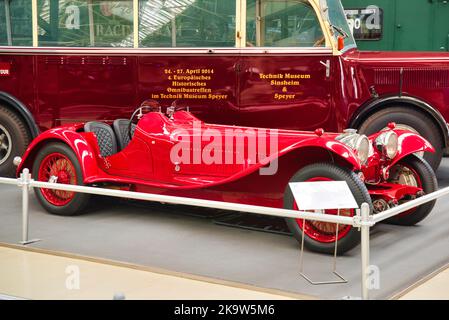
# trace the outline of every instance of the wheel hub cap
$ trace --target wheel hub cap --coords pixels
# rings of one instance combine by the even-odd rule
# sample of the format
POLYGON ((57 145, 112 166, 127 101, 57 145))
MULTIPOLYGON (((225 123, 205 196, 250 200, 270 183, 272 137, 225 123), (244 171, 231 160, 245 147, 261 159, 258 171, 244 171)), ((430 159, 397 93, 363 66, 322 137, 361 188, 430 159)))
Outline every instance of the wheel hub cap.
POLYGON ((12 145, 11 141, 12 141, 10 133, 6 130, 6 128, 1 125, 0 126, 0 165, 2 164, 10 157, 12 149, 12 145))
MULTIPOLYGON (((77 184, 76 172, 73 164, 68 157, 60 153, 52 153, 45 157, 40 164, 38 176, 39 181, 54 182, 64 184, 77 184)), ((74 197, 76 193, 67 191, 46 189, 41 189, 42 194, 46 201, 55 206, 64 206, 70 202, 74 197)))
POLYGON ((60 171, 62 172, 59 172, 57 177, 59 182, 63 184, 66 184, 70 182, 70 178, 69 174, 65 171, 60 171))

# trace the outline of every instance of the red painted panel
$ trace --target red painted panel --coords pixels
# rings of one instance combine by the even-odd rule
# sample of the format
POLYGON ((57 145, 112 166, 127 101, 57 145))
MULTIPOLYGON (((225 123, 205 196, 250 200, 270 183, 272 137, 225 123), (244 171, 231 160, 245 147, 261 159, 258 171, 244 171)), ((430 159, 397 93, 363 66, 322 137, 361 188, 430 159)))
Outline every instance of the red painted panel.
POLYGON ((236 124, 259 127, 311 130, 322 127, 327 131, 340 131, 347 127, 361 106, 372 100, 370 89, 374 84, 379 96, 398 95, 399 89, 398 76, 390 74, 406 67, 403 94, 418 98, 438 110, 449 122, 449 90, 448 85, 449 55, 441 53, 391 53, 350 51, 339 57, 324 53, 321 49, 315 53, 291 53, 243 54, 229 49, 229 53, 175 53, 162 53, 117 50, 113 53, 108 50, 81 49, 64 53, 65 49, 59 49, 58 54, 42 53, 18 54, 0 53, 0 62, 10 66, 10 76, 0 76, 0 90, 13 96, 29 108, 39 126, 44 129, 64 123, 77 121, 114 119, 128 116, 142 101, 155 97, 165 108, 176 99, 179 105, 189 106, 193 113, 207 123, 236 124), (321 64, 330 59, 330 77, 326 78, 326 67, 321 64), (287 74, 305 77, 298 79, 286 79, 287 74), (384 75, 385 70, 389 70, 388 82, 384 75))
POLYGON ((98 120, 110 120, 122 117, 129 118, 130 112, 136 108, 136 89, 137 78, 136 57, 130 56, 92 56, 77 55, 73 56, 37 56, 37 78, 42 80, 36 82, 41 121, 45 121, 47 126, 53 127, 61 124, 79 121, 98 120))
POLYGON ((398 95, 401 89, 400 76, 401 68, 403 72, 402 95, 414 97, 425 102, 441 113, 448 123, 449 121, 449 53, 415 52, 362 52, 354 50, 346 54, 342 59, 344 88, 349 98, 347 111, 349 119, 363 104, 372 99, 369 88, 374 85, 379 96, 398 95))
POLYGON ((243 68, 240 80, 240 124, 244 125, 277 128, 308 130, 314 130, 321 127, 334 131, 336 127, 334 123, 333 108, 331 96, 331 76, 327 77, 325 63, 329 62, 329 66, 333 66, 337 60, 330 55, 308 55, 297 54, 293 55, 274 55, 244 56, 243 61, 243 68))
POLYGON ((139 80, 138 91, 138 99, 139 103, 147 99, 155 99, 164 107, 171 105, 176 99, 178 106, 188 106, 191 112, 206 122, 221 123, 236 123, 238 118, 237 95, 236 89, 237 77, 236 67, 239 60, 238 56, 209 54, 196 56, 192 55, 161 55, 139 56, 138 76, 139 80))
POLYGON ((11 55, 0 55, 0 64, 4 67, 0 67, 0 69, 9 70, 9 75, 0 76, 0 91, 4 92, 17 99, 26 106, 27 106, 39 123, 39 114, 38 109, 35 104, 35 91, 34 84, 38 79, 35 78, 34 73, 33 56, 11 55))

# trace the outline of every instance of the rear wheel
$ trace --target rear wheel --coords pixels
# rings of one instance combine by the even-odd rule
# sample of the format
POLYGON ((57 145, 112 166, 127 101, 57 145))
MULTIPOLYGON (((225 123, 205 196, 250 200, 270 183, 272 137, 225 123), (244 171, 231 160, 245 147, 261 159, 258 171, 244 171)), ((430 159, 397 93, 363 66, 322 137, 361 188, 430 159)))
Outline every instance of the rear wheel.
MULTIPOLYGON (((398 184, 407 185, 415 187, 422 188, 424 193, 427 194, 437 191, 438 185, 436 177, 434 172, 428 163, 423 159, 415 155, 410 155, 402 160, 390 170, 390 178, 388 182, 398 184)), ((398 225, 411 226, 418 223, 427 217, 433 208, 436 202, 436 200, 405 212, 397 216, 390 218, 387 222, 398 225)))
POLYGON ((23 155, 30 141, 30 135, 22 120, 18 115, 7 108, 0 105, 0 176, 7 176, 12 177, 15 173, 15 168, 13 162, 14 157, 23 155))
MULTIPOLYGON (((63 184, 83 185, 83 174, 77 158, 73 151, 66 145, 62 143, 51 143, 44 147, 39 153, 35 160, 32 173, 35 180, 47 182, 52 181, 63 184)), ((81 213, 88 203, 90 195, 82 193, 77 193, 66 191, 47 189, 41 189, 35 188, 35 194, 42 206, 50 213, 59 215, 68 216, 81 213)))
POLYGON ((400 106, 402 107, 389 107, 374 114, 366 119, 359 129, 361 133, 368 134, 373 134, 387 127, 387 124, 391 122, 395 122, 399 128, 406 128, 421 135, 431 143, 435 149, 435 153, 429 153, 424 154, 424 158, 431 166, 435 170, 438 168, 441 162, 443 154, 443 138, 438 128, 432 119, 424 113, 414 109, 400 106))
MULTIPOLYGON (((364 184, 356 174, 348 169, 339 167, 332 164, 323 163, 319 164, 315 164, 305 167, 296 173, 289 182, 340 181, 346 181, 356 201, 359 206, 366 201, 371 207, 371 198, 364 184)), ((302 231, 304 228, 304 243, 307 248, 313 251, 330 254, 334 254, 334 249, 336 237, 337 224, 313 221, 305 221, 302 219, 287 218, 286 221, 289 228, 297 240, 301 243, 302 239, 302 231)), ((355 227, 344 225, 338 225, 338 254, 342 254, 352 249, 360 243, 360 233, 355 227)), ((298 210, 298 205, 295 200, 289 186, 287 186, 284 196, 284 208, 289 209, 298 210)), ((340 209, 340 216, 355 216, 355 209, 340 209)), ((320 210, 321 213, 334 215, 338 214, 338 210, 320 210)))

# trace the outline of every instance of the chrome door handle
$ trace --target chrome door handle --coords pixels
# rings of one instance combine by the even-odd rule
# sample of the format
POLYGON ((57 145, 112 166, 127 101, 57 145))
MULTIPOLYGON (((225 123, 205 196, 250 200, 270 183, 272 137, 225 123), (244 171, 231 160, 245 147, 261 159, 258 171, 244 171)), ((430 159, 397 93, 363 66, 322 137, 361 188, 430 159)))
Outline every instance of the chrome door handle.
POLYGON ((330 68, 331 64, 330 60, 325 60, 327 61, 320 61, 320 65, 321 64, 326 67, 326 78, 330 78, 330 68))

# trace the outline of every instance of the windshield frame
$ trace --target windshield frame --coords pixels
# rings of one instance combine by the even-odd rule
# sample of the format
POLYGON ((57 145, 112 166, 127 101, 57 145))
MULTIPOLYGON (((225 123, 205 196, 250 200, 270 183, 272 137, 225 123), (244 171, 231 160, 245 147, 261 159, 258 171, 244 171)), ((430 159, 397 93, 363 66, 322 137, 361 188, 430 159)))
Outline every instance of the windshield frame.
POLYGON ((342 4, 340 0, 320 0, 319 2, 321 14, 323 18, 327 24, 331 34, 335 45, 338 46, 338 37, 340 34, 333 29, 332 25, 342 29, 348 35, 345 39, 345 46, 340 52, 344 53, 344 52, 358 47, 346 19, 346 16, 342 4), (333 15, 329 14, 332 12, 333 15))

